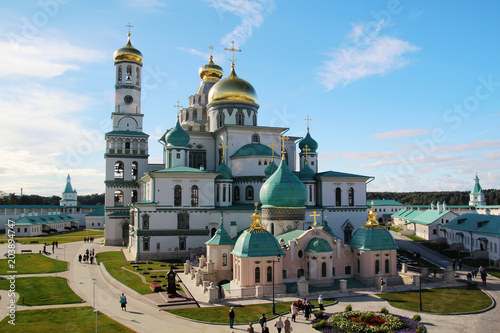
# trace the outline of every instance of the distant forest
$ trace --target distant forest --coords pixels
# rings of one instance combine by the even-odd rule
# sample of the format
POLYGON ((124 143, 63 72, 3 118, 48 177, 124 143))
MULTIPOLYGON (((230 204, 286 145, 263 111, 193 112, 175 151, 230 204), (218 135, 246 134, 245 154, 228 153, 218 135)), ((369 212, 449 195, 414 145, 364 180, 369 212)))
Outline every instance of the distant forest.
MULTIPOLYGON (((0 205, 59 205, 60 203, 61 197, 57 196, 46 197, 37 195, 27 195, 17 196, 14 194, 7 195, 0 191, 0 205)), ((78 196, 78 205, 104 205, 104 194, 99 194, 95 193, 95 194, 78 196)))
MULTIPOLYGON (((448 205, 468 205, 469 199, 469 191, 459 192, 454 192, 445 191, 441 192, 367 192, 367 200, 378 199, 392 199, 397 201, 406 205, 430 205, 432 201, 435 203, 444 201, 448 205)), ((500 190, 494 189, 484 190, 486 198, 487 205, 500 205, 500 190)))

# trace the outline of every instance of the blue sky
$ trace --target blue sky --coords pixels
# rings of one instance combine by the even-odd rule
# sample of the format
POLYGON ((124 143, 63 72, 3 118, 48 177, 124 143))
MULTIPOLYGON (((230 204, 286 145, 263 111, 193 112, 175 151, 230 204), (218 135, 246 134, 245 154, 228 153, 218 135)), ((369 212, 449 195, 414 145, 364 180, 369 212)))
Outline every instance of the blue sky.
POLYGON ((500 180, 500 141, 498 137, 500 116, 500 24, 497 17, 500 5, 498 1, 392 1, 201 0, 179 1, 139 0, 101 1, 41 0, 41 1, 0 1, 0 78, 2 117, 0 128, 3 143, 0 147, 0 191, 19 193, 22 187, 27 194, 60 195, 64 187, 66 174, 70 173, 79 194, 104 193, 104 133, 109 130, 114 100, 114 78, 113 51, 126 44, 127 22, 132 22, 132 44, 144 54, 142 107, 146 132, 150 135, 151 162, 161 162, 161 145, 156 141, 175 121, 175 103, 187 106, 187 98, 196 92, 199 83, 198 68, 208 61, 210 44, 214 46, 215 61, 228 73, 230 54, 223 51, 233 39, 242 52, 237 54, 236 72, 256 88, 259 100, 259 125, 290 127, 289 135, 305 136, 307 114, 311 117, 311 134, 319 143, 320 169, 356 173, 376 177, 368 186, 368 191, 408 191, 471 190, 476 171, 484 188, 497 188, 500 180))

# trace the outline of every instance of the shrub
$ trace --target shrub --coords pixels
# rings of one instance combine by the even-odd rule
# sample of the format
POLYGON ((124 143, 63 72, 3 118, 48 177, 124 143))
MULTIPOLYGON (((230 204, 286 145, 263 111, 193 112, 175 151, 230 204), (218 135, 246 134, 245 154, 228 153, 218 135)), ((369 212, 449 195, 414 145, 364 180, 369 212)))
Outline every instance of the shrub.
POLYGON ((370 323, 374 316, 372 312, 365 312, 359 316, 359 320, 364 323, 370 323))
POLYGON ((316 329, 317 330, 318 330, 326 326, 326 321, 324 320, 322 320, 312 325, 312 328, 316 329))
POLYGON ((324 316, 324 311, 320 310, 321 311, 314 312, 315 319, 316 318, 320 318, 324 316))
POLYGON ((382 308, 381 308, 379 312, 382 313, 386 314, 390 312, 384 307, 382 308))
POLYGON ((420 322, 421 320, 421 316, 417 314, 415 314, 412 318, 411 320, 416 322, 420 322))
POLYGON ((352 310, 352 306, 353 305, 349 304, 345 307, 345 312, 353 311, 352 310))
POLYGON ((420 324, 417 329, 416 332, 417 333, 423 333, 425 331, 424 326, 425 325, 420 324))

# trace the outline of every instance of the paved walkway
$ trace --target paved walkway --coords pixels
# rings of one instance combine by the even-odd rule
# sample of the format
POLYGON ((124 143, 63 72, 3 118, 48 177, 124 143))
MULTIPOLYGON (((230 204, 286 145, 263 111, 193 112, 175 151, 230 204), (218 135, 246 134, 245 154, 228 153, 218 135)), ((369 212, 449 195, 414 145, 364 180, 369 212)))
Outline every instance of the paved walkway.
MULTIPOLYGON (((247 325, 235 325, 235 329, 231 329, 226 325, 218 325, 197 323, 173 316, 160 310, 143 297, 135 293, 126 293, 128 299, 127 312, 121 311, 119 303, 119 296, 124 289, 118 284, 110 284, 104 277, 98 265, 82 264, 78 263, 77 256, 88 248, 94 248, 96 253, 117 250, 117 247, 106 247, 97 242, 93 243, 74 242, 66 244, 65 257, 70 264, 68 271, 57 274, 67 278, 70 287, 87 302, 82 304, 27 307, 19 306, 17 310, 78 306, 92 306, 94 299, 97 309, 113 319, 138 332, 164 332, 167 324, 169 331, 201 333, 220 332, 245 332, 247 325)), ((426 314, 421 314, 424 323, 430 332, 471 332, 480 331, 489 332, 497 331, 500 326, 500 317, 497 308, 481 314, 445 316, 426 314)), ((378 310, 384 306, 394 313, 411 317, 416 313, 391 307, 388 303, 374 296, 375 290, 344 294, 336 293, 323 294, 323 297, 335 297, 339 300, 338 304, 326 308, 328 312, 343 311, 347 304, 351 304, 354 310, 378 310)), ((206 302, 206 296, 202 293, 201 288, 192 286, 193 282, 187 275, 179 274, 201 306, 215 306, 206 302)), ((500 300, 500 280, 489 276, 488 285, 484 289, 497 300, 500 300)), ((316 332, 300 314, 297 323, 293 323, 294 332, 316 332)), ((0 302, 0 320, 7 315, 6 307, 9 299, 5 291, 0 291, 2 298, 0 302)), ((22 249, 32 249, 37 252, 39 245, 19 245, 18 252, 22 249)), ((257 303, 255 299, 236 301, 240 304, 257 303)), ((61 260, 65 256, 61 247, 55 251, 61 260)), ((290 297, 276 297, 277 301, 285 301, 295 299, 290 297)), ((399 291, 405 287, 389 287, 387 291, 399 291)), ((0 245, 0 253, 6 253, 6 245, 0 245)), ((274 332, 274 320, 269 320, 269 325, 274 332)), ((421 251, 422 256, 427 257, 427 252, 421 251)), ((225 301, 221 305, 230 303, 232 301, 225 301)), ((260 333, 259 324, 255 326, 260 333)), ((316 294, 309 298, 317 298, 316 294)))

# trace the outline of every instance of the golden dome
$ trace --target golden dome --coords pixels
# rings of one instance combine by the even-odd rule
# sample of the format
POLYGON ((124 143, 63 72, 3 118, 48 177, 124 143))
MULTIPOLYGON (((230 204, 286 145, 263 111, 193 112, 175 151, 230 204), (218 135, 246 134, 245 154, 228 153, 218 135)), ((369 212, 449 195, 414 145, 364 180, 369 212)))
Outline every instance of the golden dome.
POLYGON ((220 80, 222 78, 223 74, 223 69, 218 65, 217 65, 212 61, 213 57, 211 55, 210 57, 210 62, 205 65, 201 67, 200 66, 199 73, 200 77, 206 82, 216 82, 220 80))
POLYGON ((120 48, 114 52, 114 60, 115 62, 122 61, 127 61, 136 62, 142 65, 143 57, 141 52, 132 46, 130 39, 130 35, 129 33, 127 43, 124 47, 120 48))
POLYGON ((255 90, 253 86, 248 82, 238 77, 235 72, 233 65, 230 75, 216 83, 211 89, 209 93, 208 101, 209 103, 225 101, 236 101, 249 102, 257 104, 257 95, 255 90))

